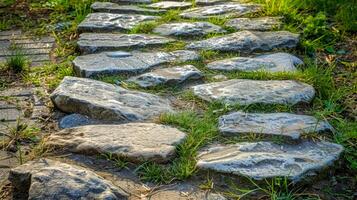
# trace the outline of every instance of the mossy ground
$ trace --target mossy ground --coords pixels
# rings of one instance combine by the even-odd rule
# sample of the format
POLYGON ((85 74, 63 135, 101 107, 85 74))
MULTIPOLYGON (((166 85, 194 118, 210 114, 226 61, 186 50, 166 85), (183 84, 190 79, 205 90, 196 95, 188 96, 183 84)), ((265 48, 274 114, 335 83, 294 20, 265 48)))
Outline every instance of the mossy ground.
MULTIPOLYGON (((299 72, 291 73, 244 72, 222 73, 230 79, 237 78, 263 80, 296 80, 310 84, 316 89, 316 96, 312 103, 308 105, 285 106, 281 105, 254 105, 246 106, 234 105, 228 106, 220 102, 208 103, 197 98, 188 90, 178 87, 174 88, 161 86, 144 91, 166 95, 176 95, 180 105, 183 110, 176 114, 164 114, 158 119, 159 123, 168 124, 179 128, 188 134, 186 141, 177 147, 177 158, 167 165, 160 165, 152 163, 145 163, 137 167, 137 173, 143 181, 148 181, 160 183, 169 183, 173 181, 186 180, 196 175, 198 171, 195 166, 195 157, 199 148, 214 141, 219 141, 228 143, 240 141, 254 141, 266 139, 258 135, 250 134, 244 136, 226 139, 219 136, 217 128, 217 118, 223 114, 236 110, 243 110, 253 112, 288 112, 309 114, 321 119, 326 119, 334 126, 335 131, 324 139, 341 144, 346 148, 341 160, 330 176, 314 184, 314 187, 297 187, 281 179, 276 179, 257 185, 253 182, 250 187, 234 184, 226 191, 228 196, 235 198, 247 198, 251 195, 258 193, 262 199, 352 199, 355 192, 353 188, 357 188, 357 125, 356 121, 357 111, 357 86, 356 59, 357 55, 356 16, 357 11, 356 5, 347 0, 316 1, 310 0, 252 0, 264 6, 264 10, 254 16, 284 16, 284 29, 301 34, 301 41, 298 48, 293 53, 303 58, 306 64, 299 68, 299 72)), ((75 42, 78 37, 77 26, 90 11, 90 6, 93 0, 53 0, 47 1, 39 0, 23 1, 5 0, 1 4, 0 30, 19 28, 37 35, 51 35, 55 37, 57 46, 52 53, 55 58, 56 62, 22 71, 15 74, 8 71, 5 65, 1 68, 0 89, 8 87, 16 81, 26 84, 33 84, 51 91, 57 86, 64 76, 74 75, 71 62, 78 53, 75 42), (64 22, 68 23, 62 30, 56 30, 50 28, 64 22)), ((194 65, 204 73, 206 81, 213 81, 212 77, 218 73, 204 67, 210 61, 237 56, 237 53, 225 53, 213 51, 200 51, 201 60, 187 63, 194 65)), ((150 33, 157 25, 170 22, 187 21, 196 21, 183 19, 179 16, 180 10, 173 10, 162 15, 160 20, 148 23, 143 23, 132 29, 129 33, 150 33)), ((186 44, 185 40, 181 40, 157 49, 158 50, 171 51, 184 48, 186 44)), ((119 76, 106 76, 98 78, 104 82, 115 83, 119 80, 124 82, 127 77, 119 76)), ((210 190, 215 189, 214 180, 209 177, 202 184, 202 188, 210 190)), ((206 21, 224 27, 225 19, 213 17, 206 21)), ((41 142, 35 150, 39 152, 44 152, 41 142)), ((136 85, 126 84, 126 88, 139 89, 136 85)), ((280 142, 281 138, 275 137, 273 141, 280 142)), ((118 161, 121 167, 125 167, 124 162, 118 161)), ((309 135, 315 139, 320 139, 315 135, 309 135)), ((225 27, 228 33, 233 31, 225 27)), ((204 38, 217 36, 213 34, 204 38)), ((175 65, 180 63, 171 63, 175 65)))

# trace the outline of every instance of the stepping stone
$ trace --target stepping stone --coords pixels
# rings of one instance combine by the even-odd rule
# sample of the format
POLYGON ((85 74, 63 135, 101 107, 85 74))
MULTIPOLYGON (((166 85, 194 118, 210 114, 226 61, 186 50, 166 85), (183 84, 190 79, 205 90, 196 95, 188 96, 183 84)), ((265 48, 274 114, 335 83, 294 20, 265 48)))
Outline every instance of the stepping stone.
POLYGON ((209 6, 199 7, 189 9, 180 14, 180 16, 184 18, 197 19, 206 19, 212 17, 229 18, 234 17, 238 17, 247 14, 254 13, 260 10, 260 6, 253 4, 228 3, 224 4, 222 4, 209 6))
POLYGON ((196 86, 193 87, 194 94, 207 101, 221 101, 228 104, 234 104, 247 105, 260 103, 265 104, 289 104, 293 105, 302 102, 310 102, 313 98, 315 94, 315 91, 313 87, 307 84, 290 80, 271 80, 267 81, 259 80, 236 79, 226 81, 210 83, 196 86))
POLYGON ((101 33, 82 33, 77 43, 81 51, 85 53, 93 53, 101 51, 105 51, 135 48, 152 47, 167 44, 176 40, 160 36, 144 34, 123 34, 101 33))
POLYGON ((222 134, 227 135, 236 135, 248 133, 252 133, 272 135, 278 135, 290 137, 293 139, 300 139, 301 134, 308 133, 317 132, 332 131, 333 129, 328 122, 323 120, 321 121, 311 116, 291 114, 289 113, 253 113, 235 112, 230 114, 219 117, 219 129, 222 134))
POLYGON ((146 7, 150 8, 163 9, 177 9, 182 8, 180 9, 188 8, 192 6, 192 3, 188 2, 183 2, 167 1, 161 1, 159 2, 147 5, 146 7))
POLYGON ((181 23, 175 23, 163 24, 156 27, 153 31, 155 33, 160 35, 169 36, 181 36, 185 37, 190 36, 202 36, 206 35, 210 33, 225 33, 226 31, 222 28, 219 26, 212 24, 208 22, 191 22, 193 23, 187 22, 183 22, 181 23))
POLYGON ((118 188, 108 181, 91 171, 81 167, 47 159, 42 159, 35 161, 30 161, 20 166, 15 168, 10 171, 9 179, 14 187, 14 197, 30 199, 36 199, 40 200, 51 199, 55 200, 64 199, 101 199, 112 200, 127 199, 128 195, 122 189, 118 188))
POLYGON ((127 90, 121 87, 99 81, 84 78, 70 77, 66 76, 51 95, 51 99, 55 106, 60 110, 67 113, 76 113, 86 115, 91 118, 96 119, 121 122, 136 121, 141 121, 154 118, 165 112, 171 112, 172 110, 168 100, 162 99, 161 97, 151 94, 142 92, 127 90))
POLYGON ((75 70, 78 76, 85 77, 92 77, 105 74, 132 74, 141 73, 149 69, 159 65, 171 62, 183 62, 197 60, 200 58, 199 54, 193 51, 181 50, 170 52, 124 52, 120 51, 114 52, 104 52, 97 54, 90 54, 77 57, 73 62, 75 70))
POLYGON ((195 0, 195 3, 198 5, 213 5, 219 3, 226 2, 229 0, 195 0))
POLYGON ((158 9, 153 9, 143 8, 138 6, 132 5, 120 5, 115 3, 107 2, 96 2, 91 5, 91 9, 96 12, 118 13, 121 14, 161 14, 165 12, 166 12, 166 10, 158 9))
POLYGON ((257 56, 253 58, 245 57, 236 57, 223 60, 215 61, 207 64, 207 68, 214 70, 227 71, 257 71, 261 70, 271 72, 292 72, 297 71, 295 66, 303 64, 303 61, 296 57, 290 54, 286 53, 273 53, 275 54, 270 54, 257 56))
POLYGON ((133 162, 141 162, 152 161, 161 163, 166 162, 175 156, 175 146, 184 141, 186 134, 178 130, 178 129, 152 123, 126 123, 128 124, 114 125, 90 125, 69 129, 65 129, 49 136, 46 144, 51 147, 68 150, 70 152, 94 155, 110 154, 116 157, 124 157, 133 162))
POLYGON ((233 29, 241 31, 242 30, 264 31, 267 31, 272 30, 276 28, 278 29, 282 27, 281 17, 264 17, 260 18, 237 18, 228 20, 225 24, 225 26, 233 28, 233 29))
POLYGON ((308 175, 315 175, 311 172, 319 171, 332 164, 336 160, 338 159, 344 148, 340 145, 327 142, 316 142, 306 141, 301 143, 292 145, 286 144, 281 145, 270 142, 261 142, 241 143, 223 146, 212 146, 199 154, 197 164, 198 168, 203 169, 212 170, 218 172, 239 175, 258 180, 276 177, 287 177, 295 182, 300 180, 308 175))
POLYGON ((203 77, 202 73, 196 68, 192 65, 187 65, 180 67, 180 66, 169 68, 156 69, 148 73, 143 74, 132 78, 128 81, 133 82, 145 88, 150 87, 161 85, 174 85, 181 84, 189 80, 195 80, 199 79, 203 77))
POLYGON ((78 30, 81 32, 91 31, 98 32, 122 31, 127 31, 133 28, 137 25, 143 22, 146 22, 155 20, 160 18, 161 17, 153 16, 142 15, 132 14, 123 14, 101 13, 90 13, 78 26, 78 30))
POLYGON ((193 42, 187 45, 186 48, 191 49, 198 49, 213 50, 226 51, 245 52, 249 53, 255 51, 269 51, 278 48, 295 48, 299 40, 299 35, 291 33, 286 31, 266 32, 260 32, 242 31, 218 37, 215 37, 205 40, 193 42))

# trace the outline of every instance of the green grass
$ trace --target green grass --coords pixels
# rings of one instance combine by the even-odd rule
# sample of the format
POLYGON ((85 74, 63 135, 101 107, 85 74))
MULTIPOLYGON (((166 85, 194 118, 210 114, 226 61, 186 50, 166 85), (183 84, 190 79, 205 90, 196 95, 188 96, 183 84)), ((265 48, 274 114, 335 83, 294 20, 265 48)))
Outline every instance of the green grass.
POLYGON ((16 48, 12 50, 11 51, 11 55, 8 59, 7 57, 6 64, 7 68, 11 70, 16 73, 20 73, 26 71, 27 69, 28 61, 24 54, 20 48, 16 48))
POLYGON ((152 33, 152 30, 159 24, 156 22, 143 22, 145 23, 141 23, 133 28, 128 32, 131 34, 144 33, 149 34, 147 33, 152 33))

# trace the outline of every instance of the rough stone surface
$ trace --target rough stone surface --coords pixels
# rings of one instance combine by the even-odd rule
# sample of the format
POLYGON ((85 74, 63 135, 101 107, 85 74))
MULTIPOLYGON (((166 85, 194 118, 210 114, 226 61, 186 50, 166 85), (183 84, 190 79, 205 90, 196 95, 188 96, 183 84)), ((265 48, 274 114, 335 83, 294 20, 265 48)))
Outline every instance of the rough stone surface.
POLYGON ((118 13, 123 14, 160 14, 166 12, 166 10, 158 9, 153 9, 145 8, 134 5, 120 5, 115 3, 107 2, 96 2, 91 5, 92 10, 93 10, 96 12, 118 13))
POLYGON ((153 67, 170 62, 178 61, 179 62, 183 62, 195 60, 199 59, 199 54, 193 51, 179 50, 178 51, 168 52, 124 52, 120 51, 114 52, 104 52, 97 54, 90 54, 77 57, 73 62, 75 70, 78 76, 85 77, 90 77, 95 76, 101 74, 118 74, 122 73, 127 74, 131 74, 140 73, 153 67))
POLYGON ((202 73, 196 68, 192 65, 186 65, 184 66, 180 66, 168 68, 157 69, 147 73, 129 79, 129 81, 136 83, 142 87, 146 88, 147 87, 151 87, 165 84, 166 85, 173 85, 180 84, 186 81, 191 80, 196 80, 202 78, 202 73))
POLYGON ((175 152, 175 146, 183 141, 186 134, 172 127, 150 123, 126 123, 128 124, 114 125, 90 125, 69 129, 65 129, 48 137, 47 144, 51 146, 77 153, 100 155, 103 154, 111 154, 115 156, 124 157, 132 161, 138 162, 145 161, 166 162, 174 156, 175 152))
POLYGON ((320 170, 330 165, 339 158, 339 156, 344 149, 341 145, 325 142, 315 142, 305 141, 298 144, 283 144, 281 145, 270 142, 263 142, 241 143, 224 146, 213 146, 200 153, 197 164, 198 168, 213 170, 219 172, 228 173, 245 176, 258 180, 266 178, 278 177, 287 177, 294 181, 298 181, 306 175, 313 175, 313 172, 320 170))
POLYGON ((237 30, 245 30, 262 31, 266 31, 271 30, 276 28, 280 28, 282 24, 280 20, 282 19, 279 17, 263 17, 261 18, 237 18, 228 20, 225 24, 227 26, 233 28, 237 30))
POLYGON ((160 17, 155 16, 151 16, 134 14, 123 14, 101 13, 90 13, 78 26, 78 30, 83 32, 90 31, 99 32, 122 31, 127 31, 133 28, 137 25, 143 22, 146 22, 155 20, 159 18, 160 17))
POLYGON ((315 91, 313 87, 307 84, 290 80, 272 80, 266 81, 258 80, 236 79, 225 81, 193 86, 194 94, 207 101, 223 101, 224 103, 233 104, 248 105, 257 103, 270 104, 296 104, 300 102, 310 102, 315 95, 315 91))
POLYGON ((175 9, 182 8, 182 9, 191 7, 192 5, 192 3, 188 2, 183 2, 167 1, 161 1, 159 2, 147 5, 146 7, 152 8, 165 9, 175 9))
POLYGON ((202 36, 206 35, 210 33, 222 33, 226 32, 225 30, 218 26, 210 23, 208 22, 193 22, 191 23, 187 22, 183 22, 181 23, 174 23, 164 24, 160 25, 153 30, 154 33, 166 36, 202 36))
POLYGON ((14 195, 24 197, 24 195, 28 195, 28 199, 46 200, 49 199, 57 200, 64 199, 105 199, 110 200, 127 199, 128 195, 123 191, 93 172, 78 166, 71 165, 47 159, 42 159, 35 161, 30 161, 25 164, 15 168, 10 171, 9 179, 15 189, 14 191, 14 195))
POLYGON ((263 70, 261 71, 277 72, 292 71, 292 72, 297 70, 295 66, 303 64, 303 61, 296 57, 290 54, 286 53, 273 53, 275 54, 270 54, 257 56, 253 58, 245 57, 236 57, 223 60, 215 61, 207 64, 207 68, 215 70, 228 71, 232 71, 236 70, 241 71, 258 71, 263 70))
POLYGON ((152 118, 159 115, 160 113, 173 111, 172 110, 168 101, 152 94, 128 90, 114 85, 89 79, 72 77, 65 77, 61 83, 51 95, 51 99, 55 106, 63 112, 72 113, 77 113, 88 116, 92 118, 113 121, 121 121, 125 122, 130 121, 140 121, 152 118))
POLYGON ((87 116, 79 114, 70 114, 60 119, 58 125, 59 123, 59 128, 63 129, 66 128, 72 128, 74 127, 88 125, 99 124, 103 123, 102 121, 98 120, 92 119, 87 116))
POLYGON ((293 139, 300 139, 301 134, 315 132, 330 131, 333 129, 330 124, 326 121, 317 119, 311 116, 291 114, 289 113, 253 113, 235 112, 230 114, 219 117, 219 131, 225 135, 235 135, 247 133, 252 133, 272 135, 280 135, 290 137, 293 139))
POLYGON ((160 36, 143 34, 123 34, 101 33, 82 33, 77 43, 82 52, 87 53, 92 53, 100 51, 113 50, 118 50, 123 49, 134 48, 151 47, 166 44, 175 40, 168 38, 160 36))
POLYGON ((260 7, 258 5, 250 4, 228 3, 224 4, 222 4, 209 6, 199 7, 189 9, 181 13, 180 16, 184 18, 205 19, 212 17, 219 17, 224 18, 237 17, 241 16, 245 14, 253 13, 258 11, 260 7))
POLYGON ((296 46, 299 40, 299 35, 291 33, 286 31, 266 32, 259 32, 243 31, 238 32, 219 37, 215 37, 205 40, 192 42, 185 47, 191 49, 198 49, 213 50, 226 51, 247 52, 247 53, 255 51, 268 51, 277 48, 292 48, 296 46))

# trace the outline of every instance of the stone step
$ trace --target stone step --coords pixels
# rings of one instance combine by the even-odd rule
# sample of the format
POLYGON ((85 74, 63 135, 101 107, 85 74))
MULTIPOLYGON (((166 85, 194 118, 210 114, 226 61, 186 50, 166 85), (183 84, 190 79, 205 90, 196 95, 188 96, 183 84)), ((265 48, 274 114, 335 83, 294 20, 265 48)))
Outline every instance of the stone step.
POLYGON ((128 124, 112 125, 90 125, 67 129, 61 131, 50 135, 45 143, 50 147, 56 149, 60 149, 76 153, 91 155, 97 155, 110 154, 116 157, 123 157, 133 162, 145 162, 150 161, 162 163, 169 161, 175 154, 175 145, 182 143, 186 136, 184 133, 172 127, 151 123, 126 123, 128 124))
POLYGON ((14 187, 13 194, 14 199, 49 199, 105 199, 109 200, 128 199, 129 195, 122 190, 100 176, 89 170, 81 167, 60 162, 48 159, 40 159, 35 161, 30 161, 11 170, 9 175, 9 179, 14 187))
POLYGON ((315 91, 313 87, 307 84, 291 80, 267 80, 269 81, 261 80, 235 79, 221 82, 217 82, 199 85, 193 87, 194 94, 207 101, 220 101, 229 104, 234 104, 247 105, 260 103, 265 104, 288 104, 293 105, 301 102, 306 103, 310 102, 313 98, 315 94, 315 91))
POLYGON ((192 6, 192 4, 191 2, 187 2, 167 1, 159 1, 159 2, 147 5, 145 6, 149 8, 160 9, 184 9, 188 8, 192 6))
POLYGON ((193 51, 181 50, 170 52, 124 52, 120 51, 114 52, 104 52, 97 54, 90 54, 77 57, 73 62, 75 70, 78 76, 85 77, 91 77, 106 74, 134 74, 141 73, 149 69, 159 65, 164 64, 171 62, 183 62, 197 60, 200 58, 198 53, 193 51))
POLYGON ((51 99, 55 106, 60 110, 67 113, 76 113, 89 116, 94 119, 106 120, 119 122, 140 121, 151 119, 158 116, 162 113, 167 112, 173 112, 169 101, 158 96, 152 94, 141 92, 128 90, 121 87, 95 80, 82 78, 70 77, 66 76, 51 95, 51 99))
POLYGON ((134 5, 120 5, 115 3, 107 2, 96 2, 91 5, 91 9, 95 12, 117 13, 122 14, 161 14, 166 12, 166 10, 160 9, 153 9, 145 8, 134 5))
POLYGON ((255 4, 250 4, 230 3, 223 3, 225 4, 214 5, 201 7, 197 7, 186 10, 179 15, 184 18, 195 19, 207 19, 211 17, 229 18, 242 16, 242 15, 254 13, 260 10, 260 6, 255 4))
POLYGON ((219 117, 219 129, 222 134, 230 136, 251 133, 270 135, 274 135, 283 136, 289 137, 293 139, 299 139, 302 134, 308 133, 319 132, 332 131, 333 129, 331 125, 327 121, 323 120, 319 120, 314 117, 305 115, 301 115, 286 113, 245 113, 240 111, 238 112, 234 112, 230 114, 219 117))
POLYGON ((299 41, 299 35, 291 33, 287 31, 263 32, 243 31, 238 32, 222 36, 210 38, 205 40, 192 42, 185 47, 191 49, 217 50, 222 51, 229 51, 249 53, 255 51, 270 51, 277 48, 295 48, 299 41))
POLYGON ((248 57, 237 57, 221 60, 215 61, 207 64, 207 68, 214 70, 225 71, 257 71, 280 72, 293 72, 297 71, 296 66, 304 64, 302 60, 290 54, 286 53, 272 53, 274 54, 269 54, 256 56, 252 58, 248 57))
POLYGON ((127 31, 133 28, 139 24, 145 22, 153 21, 161 17, 155 16, 142 15, 134 14, 124 14, 102 13, 90 13, 78 26, 78 31, 83 32, 120 32, 127 31))
POLYGON ((144 88, 152 87, 160 85, 164 85, 169 86, 182 84, 191 80, 197 80, 202 78, 203 74, 196 68, 192 65, 185 65, 183 66, 179 66, 167 68, 156 69, 152 71, 132 78, 127 81, 132 82, 133 82, 144 88))
POLYGON ((174 23, 164 24, 160 25, 153 29, 153 32, 160 35, 169 36, 177 36, 181 37, 196 36, 203 36, 212 33, 225 33, 226 31, 222 28, 219 26, 212 24, 208 22, 181 22, 179 23, 174 23))
POLYGON ((259 18, 237 18, 228 20, 225 24, 225 26, 232 28, 239 31, 243 30, 262 31, 267 31, 275 29, 280 29, 282 25, 281 19, 283 19, 280 17, 263 17, 259 18))
POLYGON ((82 33, 79 38, 77 43, 81 51, 85 53, 93 53, 102 51, 121 50, 133 49, 134 48, 153 47, 166 44, 175 41, 174 39, 154 35, 142 34, 123 34, 101 33, 82 33))
POLYGON ((308 176, 314 175, 314 172, 319 171, 331 165, 334 161, 338 159, 343 150, 343 146, 336 144, 322 141, 322 142, 305 141, 298 144, 277 144, 270 142, 248 142, 229 145, 213 145, 204 150, 199 153, 198 158, 197 167, 201 169, 212 170, 217 172, 226 173, 243 176, 258 180, 276 177, 287 177, 295 182, 296 182, 308 176))

